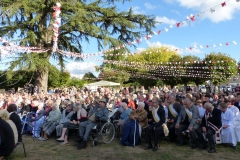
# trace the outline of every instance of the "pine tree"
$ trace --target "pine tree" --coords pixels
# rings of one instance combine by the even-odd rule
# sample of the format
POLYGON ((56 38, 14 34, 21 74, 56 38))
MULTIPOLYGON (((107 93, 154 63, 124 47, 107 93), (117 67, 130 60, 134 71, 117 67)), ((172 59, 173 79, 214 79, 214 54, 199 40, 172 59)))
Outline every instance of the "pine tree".
MULTIPOLYGON (((25 60, 25 69, 32 69, 31 66, 35 66, 34 69, 37 74, 36 83, 40 88, 46 91, 47 87, 49 68, 48 64, 51 57, 58 61, 60 67, 64 69, 64 64, 66 57, 59 53, 52 50, 53 44, 53 22, 52 13, 54 12, 53 7, 57 2, 61 4, 61 22, 62 24, 59 29, 58 44, 59 49, 73 52, 82 53, 82 42, 90 42, 91 39, 95 39, 98 44, 98 50, 101 50, 105 47, 114 47, 119 46, 130 41, 133 41, 142 36, 148 34, 152 34, 152 28, 154 28, 156 23, 154 16, 149 16, 138 14, 134 14, 131 8, 125 12, 119 12, 116 6, 120 2, 131 1, 129 0, 57 0, 0 0, 0 36, 14 40, 23 46, 34 46, 49 49, 49 51, 38 54, 38 56, 26 56, 25 53, 18 53, 19 57, 11 63, 11 71, 22 65, 21 60, 25 60), (40 62, 47 61, 43 63, 35 63, 37 58, 40 62)), ((73 60, 83 60, 80 58, 76 58, 73 60)))

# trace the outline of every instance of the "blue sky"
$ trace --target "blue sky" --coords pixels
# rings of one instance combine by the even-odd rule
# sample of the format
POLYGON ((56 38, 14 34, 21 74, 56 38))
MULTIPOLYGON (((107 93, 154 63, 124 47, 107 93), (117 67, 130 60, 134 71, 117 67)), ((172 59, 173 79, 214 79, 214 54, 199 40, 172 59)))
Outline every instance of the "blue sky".
MULTIPOLYGON (((186 55, 191 54, 204 58, 205 54, 209 54, 211 52, 220 52, 227 53, 238 61, 240 60, 240 31, 239 27, 240 23, 240 2, 236 2, 239 0, 220 1, 222 0, 163 0, 162 1, 156 0, 133 0, 130 2, 123 3, 118 3, 117 6, 120 11, 125 11, 132 7, 135 13, 151 15, 156 16, 156 20, 163 23, 158 25, 152 30, 156 32, 165 28, 169 28, 169 32, 162 31, 161 35, 153 35, 151 39, 147 41, 143 39, 141 43, 136 47, 141 48, 146 48, 153 45, 160 44, 171 45, 177 48, 185 49, 196 45, 199 49, 185 50, 181 51, 181 54, 186 55), (200 12, 210 9, 211 8, 216 11, 212 13, 209 11, 201 14, 201 17, 196 17, 196 20, 188 25, 181 26, 177 29, 176 23, 186 20, 187 15, 189 18, 191 14, 196 15, 200 12), (226 6, 222 8, 221 3, 226 2, 226 6), (237 45, 233 45, 232 41, 236 41, 237 45), (199 44, 203 46, 203 50, 199 48, 199 44), (173 29, 168 27, 173 24, 173 29), (229 41, 229 46, 224 45, 229 41), (222 46, 217 45, 222 42, 222 46), (212 47, 215 43, 216 47, 212 47), (209 44, 209 48, 205 47, 209 44)), ((76 69, 80 67, 74 67, 75 63, 72 63, 66 66, 75 75, 83 74, 87 71, 94 71, 91 65, 100 64, 99 62, 91 61, 84 59, 87 65, 80 70, 76 69)), ((84 45, 84 54, 98 52, 96 43, 92 40, 91 44, 84 45)))
MULTIPOLYGON (((151 39, 147 41, 143 39, 143 40, 137 47, 142 49, 157 44, 171 45, 177 48, 183 48, 181 49, 192 47, 195 45, 198 47, 197 49, 181 51, 181 54, 186 55, 191 54, 204 58, 205 54, 209 54, 211 52, 225 52, 238 61, 240 60, 240 18, 240 4, 239 0, 163 0, 132 0, 131 2, 119 3, 116 4, 119 11, 126 11, 132 6, 134 13, 152 15, 156 16, 156 20, 163 23, 157 25, 155 29, 152 30, 156 32, 165 28, 169 28, 169 32, 162 31, 161 35, 153 35, 151 39), (211 8, 216 11, 212 13, 208 11, 202 14, 201 17, 196 17, 196 20, 188 25, 181 26, 177 29, 176 23, 186 20, 186 16, 190 17, 191 14, 196 15, 200 12, 210 9, 211 8), (221 5, 225 1, 227 6, 223 7, 221 5), (233 45, 232 41, 236 41, 237 45, 233 45), (203 49, 199 49, 199 45, 203 45, 203 49), (173 29, 168 27, 173 24, 173 29), (229 41, 229 46, 224 45, 229 41), (217 45, 222 42, 222 47, 217 45), (206 44, 211 47, 206 48, 206 44), (216 47, 212 47, 215 43, 216 47)), ((78 63, 72 62, 67 64, 66 67, 74 76, 80 77, 85 73, 89 71, 94 72, 93 66, 100 65, 100 62, 92 61, 85 58, 83 63, 78 63)), ((89 43, 91 44, 83 43, 84 54, 89 54, 98 52, 97 48, 97 44, 94 40, 89 43)), ((96 59, 101 57, 92 57, 96 59)), ((136 49, 132 49, 133 53, 136 49)))

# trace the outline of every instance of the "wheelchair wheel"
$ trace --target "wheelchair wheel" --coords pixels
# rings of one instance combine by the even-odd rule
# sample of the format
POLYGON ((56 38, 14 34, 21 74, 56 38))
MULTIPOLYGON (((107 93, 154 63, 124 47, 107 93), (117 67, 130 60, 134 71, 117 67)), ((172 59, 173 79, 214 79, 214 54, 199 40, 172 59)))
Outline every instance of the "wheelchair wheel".
POLYGON ((102 127, 99 135, 100 135, 102 142, 106 144, 109 143, 114 139, 115 135, 115 128, 113 124, 109 122, 105 123, 102 127))

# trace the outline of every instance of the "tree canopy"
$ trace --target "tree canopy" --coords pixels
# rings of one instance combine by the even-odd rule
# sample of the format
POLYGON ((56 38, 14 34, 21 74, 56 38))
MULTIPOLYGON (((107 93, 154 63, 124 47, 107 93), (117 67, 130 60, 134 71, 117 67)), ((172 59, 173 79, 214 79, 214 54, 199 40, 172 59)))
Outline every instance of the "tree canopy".
MULTIPOLYGON (((226 82, 229 78, 237 74, 238 69, 235 60, 228 55, 221 53, 211 53, 205 56, 204 60, 194 55, 188 55, 182 56, 172 49, 165 46, 161 46, 159 47, 155 46, 146 49, 143 51, 136 54, 132 54, 121 58, 120 60, 114 61, 106 61, 110 63, 109 65, 104 64, 104 71, 101 76, 105 75, 105 78, 111 77, 116 80, 116 75, 120 73, 123 74, 123 77, 129 76, 129 80, 127 79, 123 81, 124 83, 128 84, 128 83, 144 85, 145 86, 153 86, 159 84, 165 84, 173 86, 180 84, 184 84, 185 86, 191 83, 195 83, 197 86, 204 83, 209 80, 215 84, 226 82)), ((120 58, 122 55, 120 53, 120 58)))
MULTIPOLYGON (((126 2, 129 0, 92 0, 88 1, 78 0, 72 0, 68 1, 62 0, 36 0, 32 1, 28 0, 0 0, 0 13, 1 17, 0 22, 0 35, 16 42, 20 45, 35 47, 39 47, 46 50, 45 52, 41 53, 36 57, 40 61, 45 61, 49 62, 49 59, 52 58, 57 61, 59 66, 64 70, 65 59, 69 57, 57 51, 55 52, 52 51, 53 43, 53 38, 54 20, 52 16, 53 8, 58 1, 61 5, 61 26, 59 27, 58 44, 58 48, 65 51, 69 51, 81 54, 83 50, 83 43, 96 40, 98 45, 96 47, 99 51, 106 47, 116 47, 135 40, 143 35, 152 34, 152 28, 154 28, 156 23, 154 16, 150 16, 139 14, 134 14, 131 8, 127 11, 118 11, 116 2, 126 2)), ((36 84, 46 91, 47 86, 49 67, 43 63, 36 63, 36 61, 31 61, 35 63, 36 81, 36 84)), ((21 65, 20 61, 16 59, 10 68, 10 72, 17 68, 21 65)), ((23 57, 25 53, 22 51, 18 54, 19 60, 23 57)), ((34 64, 27 61, 30 63, 25 63, 26 68, 30 68, 34 64)), ((83 60, 79 57, 75 57, 74 60, 83 60)))

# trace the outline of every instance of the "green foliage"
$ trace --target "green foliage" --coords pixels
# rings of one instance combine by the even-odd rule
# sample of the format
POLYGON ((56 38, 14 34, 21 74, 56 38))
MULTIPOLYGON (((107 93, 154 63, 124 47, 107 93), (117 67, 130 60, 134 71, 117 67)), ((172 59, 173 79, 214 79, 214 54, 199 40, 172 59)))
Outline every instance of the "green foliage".
MULTIPOLYGON (((21 53, 18 58, 13 61, 9 70, 10 74, 14 70, 22 68, 26 70, 38 71, 42 76, 48 74, 49 64, 48 64, 50 57, 57 61, 63 71, 65 62, 67 57, 57 52, 52 53, 53 41, 52 42, 53 32, 53 17, 52 19, 53 7, 58 1, 61 5, 61 12, 62 24, 59 29, 58 44, 59 49, 77 53, 81 53, 83 42, 90 42, 92 39, 97 41, 98 45, 98 51, 106 47, 116 47, 128 42, 133 41, 145 34, 152 34, 152 28, 154 28, 156 23, 154 16, 149 16, 138 14, 134 14, 131 8, 127 11, 119 12, 116 6, 116 2, 126 2, 130 0, 95 0, 86 2, 77 0, 66 1, 64 0, 31 0, 0 0, 0 7, 1 16, 0 23, 0 33, 1 37, 6 37, 10 39, 14 39, 18 44, 26 46, 34 46, 48 49, 50 50, 46 53, 37 54, 37 62, 31 58, 31 63, 26 60, 26 62, 22 64, 22 59, 26 59, 26 53, 21 53)), ((78 60, 83 60, 78 57, 71 59, 78 60)), ((38 79, 39 83, 46 80, 38 79)))
POLYGON ((55 66, 51 66, 49 72, 48 86, 51 87, 59 87, 68 86, 68 85, 70 81, 70 73, 66 71, 61 72, 61 71, 58 70, 55 66))
POLYGON ((83 85, 87 83, 87 81, 78 79, 79 78, 72 77, 74 78, 71 78, 68 84, 68 86, 74 86, 78 88, 81 87, 85 86, 83 85))
POLYGON ((96 77, 92 72, 88 72, 86 73, 85 73, 82 79, 88 82, 88 83, 95 82, 96 81, 96 77))
POLYGON ((211 81, 214 84, 219 84, 223 83, 227 81, 233 76, 235 76, 238 72, 238 67, 235 59, 224 53, 215 53, 213 52, 208 55, 205 56, 204 60, 206 63, 205 65, 209 67, 208 71, 212 72, 211 81), (210 68, 210 66, 213 66, 213 68, 210 68))

